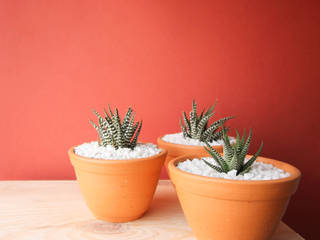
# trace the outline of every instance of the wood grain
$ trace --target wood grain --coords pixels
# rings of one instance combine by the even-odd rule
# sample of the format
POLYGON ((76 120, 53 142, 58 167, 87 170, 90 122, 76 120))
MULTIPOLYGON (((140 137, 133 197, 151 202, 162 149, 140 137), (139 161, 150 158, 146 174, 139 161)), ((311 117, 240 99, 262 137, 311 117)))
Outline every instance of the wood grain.
MULTIPOLYGON (((0 181, 0 240, 34 240, 39 239, 58 240, 71 240, 75 239, 79 240, 88 239, 92 240, 107 239, 137 239, 142 240, 146 239, 185 240, 193 240, 195 239, 185 219, 182 211, 179 205, 174 189, 169 181, 163 180, 159 184, 151 207, 144 217, 133 222, 120 224, 103 222, 95 219, 88 210, 80 193, 77 183, 74 181, 0 181)), ((302 238, 282 222, 280 227, 272 240, 302 240, 302 238)))

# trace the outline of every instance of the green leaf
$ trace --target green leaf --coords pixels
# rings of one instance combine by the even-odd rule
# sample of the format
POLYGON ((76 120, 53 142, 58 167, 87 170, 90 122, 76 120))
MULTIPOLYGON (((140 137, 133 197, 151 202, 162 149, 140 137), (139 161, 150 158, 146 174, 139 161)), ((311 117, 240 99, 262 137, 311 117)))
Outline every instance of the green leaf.
POLYGON ((142 121, 141 121, 138 129, 132 142, 131 141, 131 146, 130 146, 132 149, 136 146, 138 137, 140 133, 142 125, 142 121))
POLYGON ((222 168, 221 168, 210 163, 204 159, 202 159, 205 163, 206 164, 210 167, 216 170, 216 171, 221 173, 222 172, 223 172, 222 168))
POLYGON ((229 138, 226 132, 226 128, 223 126, 221 131, 222 135, 223 143, 223 148, 224 158, 228 165, 230 166, 234 153, 234 151, 230 143, 229 138))
POLYGON ((211 114, 213 111, 217 103, 217 100, 216 100, 213 105, 212 107, 209 107, 205 114, 205 116, 211 114))
POLYGON ((216 121, 209 126, 203 134, 203 138, 207 138, 222 125, 228 120, 233 118, 233 116, 229 117, 226 117, 216 121))
POLYGON ((106 120, 97 112, 93 109, 92 108, 93 113, 98 117, 99 123, 102 122, 100 123, 104 123, 106 120))
POLYGON ((245 144, 246 137, 246 133, 245 128, 243 134, 243 135, 240 142, 240 149, 242 150, 245 144))
POLYGON ((212 124, 203 132, 202 137, 202 139, 208 139, 212 136, 213 132, 215 132, 218 128, 220 126, 217 126, 213 124, 212 124))
POLYGON ((230 149, 232 148, 231 144, 229 140, 229 138, 227 134, 227 127, 226 129, 223 125, 222 127, 222 131, 221 129, 222 135, 222 137, 225 144, 230 149))
POLYGON ((114 115, 111 109, 109 104, 108 103, 108 107, 111 117, 111 119, 114 115))
POLYGON ((135 146, 141 129, 141 124, 138 123, 134 124, 135 115, 130 106, 128 109, 124 117, 122 123, 119 113, 118 109, 116 108, 114 114, 108 104, 109 114, 104 108, 105 118, 104 118, 97 112, 93 108, 92 110, 98 118, 99 126, 97 126, 91 119, 90 122, 98 132, 102 146, 112 145, 116 150, 120 147, 124 147, 131 148, 135 146), (136 132, 137 128, 139 130, 136 132))
POLYGON ((191 134, 190 134, 192 138, 195 138, 196 136, 196 125, 197 127, 196 116, 195 118, 193 112, 190 112, 190 120, 191 130, 191 134))
POLYGON ((196 100, 192 100, 192 111, 196 121, 197 121, 197 105, 195 101, 196 100))
POLYGON ((210 114, 206 116, 201 119, 197 127, 196 132, 197 130, 197 134, 196 138, 199 139, 200 139, 202 133, 204 128, 207 123, 209 119, 212 115, 213 114, 210 114))
POLYGON ((112 124, 112 120, 108 113, 107 112, 105 108, 104 109, 105 117, 106 121, 110 124, 112 124))
POLYGON ((211 124, 217 127, 220 127, 221 126, 227 121, 234 118, 234 116, 229 116, 231 117, 225 117, 216 121, 213 123, 211 124))
POLYGON ((190 138, 191 136, 190 135, 191 129, 190 122, 187 117, 185 112, 183 110, 183 118, 186 126, 186 130, 189 136, 190 138))
POLYGON ((239 133, 236 128, 235 131, 237 136, 236 139, 235 150, 236 148, 236 154, 239 156, 241 152, 243 147, 241 142, 239 133))
POLYGON ((234 152, 233 157, 231 161, 229 167, 230 165, 230 170, 236 170, 238 171, 241 167, 241 163, 239 161, 238 156, 236 152, 236 149, 234 149, 234 152))
POLYGON ((139 122, 136 122, 133 128, 133 129, 134 134, 137 129, 139 125, 139 122))
POLYGON ((123 138, 121 128, 120 118, 119 116, 118 109, 115 109, 115 113, 113 117, 113 121, 115 128, 117 132, 116 140, 117 144, 117 147, 123 147, 123 138))
POLYGON ((201 113, 199 117, 200 121, 203 117, 204 111, 204 108, 201 112, 201 113))
POLYGON ((181 117, 180 119, 180 124, 183 134, 183 135, 185 138, 188 137, 188 134, 184 126, 183 125, 181 117))
POLYGON ((121 128, 122 132, 125 132, 129 124, 132 112, 132 109, 129 107, 128 111, 126 113, 124 118, 123 119, 123 123, 122 121, 121 128))
POLYGON ((112 141, 111 136, 110 136, 105 128, 100 128, 99 133, 100 138, 103 146, 106 146, 112 144, 112 141))
POLYGON ((90 122, 97 131, 99 130, 99 128, 90 118, 89 120, 90 122))
POLYGON ((240 171, 237 172, 237 175, 243 173, 241 172, 245 172, 255 161, 261 152, 261 151, 263 147, 263 142, 262 142, 258 150, 253 157, 244 164, 240 170, 240 171))
POLYGON ((243 165, 245 157, 246 156, 252 139, 252 131, 250 128, 249 133, 249 134, 245 144, 244 145, 242 150, 240 154, 239 155, 239 159, 243 165))
POLYGON ((131 120, 130 121, 126 130, 124 134, 124 139, 126 146, 129 146, 135 130, 136 128, 134 130, 133 126, 135 117, 135 113, 134 113, 131 120))
MULTIPOLYGON (((223 139, 223 133, 221 129, 220 131, 216 131, 206 139, 208 139, 208 142, 210 142, 214 140, 216 141, 222 139, 223 139)), ((226 127, 225 130, 227 132, 229 131, 229 127, 226 127)))
POLYGON ((224 172, 227 172, 228 170, 228 165, 219 153, 206 142, 204 143, 208 146, 206 147, 204 147, 207 152, 211 155, 220 166, 222 168, 224 172))

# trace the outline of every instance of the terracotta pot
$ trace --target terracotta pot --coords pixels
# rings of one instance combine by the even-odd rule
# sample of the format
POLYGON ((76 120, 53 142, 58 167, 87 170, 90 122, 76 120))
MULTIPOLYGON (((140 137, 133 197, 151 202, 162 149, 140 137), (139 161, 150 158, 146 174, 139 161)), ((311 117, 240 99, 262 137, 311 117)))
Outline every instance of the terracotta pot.
MULTIPOLYGON (((170 160, 180 156, 188 154, 192 154, 207 155, 207 153, 203 146, 198 146, 188 145, 178 144, 167 142, 163 140, 162 139, 163 136, 159 137, 158 136, 157 143, 160 148, 165 149, 169 152, 168 153, 164 164, 166 169, 167 173, 169 173, 168 168, 168 164, 170 160)), ((220 146, 212 146, 215 150, 221 153, 223 152, 223 145, 218 145, 220 146)))
POLYGON ((286 163, 271 159, 260 157, 256 160, 269 163, 290 173, 290 177, 276 180, 261 180, 257 181, 243 180, 233 180, 201 176, 185 172, 177 168, 176 164, 187 159, 199 158, 199 154, 192 154, 179 157, 169 162, 169 170, 171 179, 176 189, 184 213, 189 224, 197 238, 201 240, 209 239, 220 240, 267 240, 272 236, 285 212, 290 198, 296 191, 301 175, 300 171, 296 168, 286 163))
POLYGON ((162 149, 161 153, 147 158, 124 160, 105 160, 82 157, 74 153, 74 146, 68 152, 71 162, 74 167, 77 179, 82 193, 89 208, 96 217, 98 219, 111 222, 127 222, 141 217, 147 210, 152 200, 159 178, 161 169, 168 151, 162 149))

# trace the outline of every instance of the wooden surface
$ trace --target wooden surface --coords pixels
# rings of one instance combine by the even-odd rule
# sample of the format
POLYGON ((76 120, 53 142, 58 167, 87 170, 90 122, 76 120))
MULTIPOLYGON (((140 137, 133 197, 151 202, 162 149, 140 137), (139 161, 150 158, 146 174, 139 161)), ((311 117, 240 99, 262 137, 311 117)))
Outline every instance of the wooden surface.
MULTIPOLYGON (((120 224, 110 223, 95 220, 87 208, 75 181, 0 181, 0 240, 10 239, 26 239, 30 240, 45 239, 59 240, 72 239, 80 240, 85 239, 95 240, 102 239, 163 239, 168 240, 173 239, 188 240, 195 239, 185 219, 179 204, 174 190, 170 182, 163 180, 159 184, 151 207, 144 217, 133 222, 120 224)), ((299 240, 303 239, 291 229, 282 222, 273 240, 299 240)))

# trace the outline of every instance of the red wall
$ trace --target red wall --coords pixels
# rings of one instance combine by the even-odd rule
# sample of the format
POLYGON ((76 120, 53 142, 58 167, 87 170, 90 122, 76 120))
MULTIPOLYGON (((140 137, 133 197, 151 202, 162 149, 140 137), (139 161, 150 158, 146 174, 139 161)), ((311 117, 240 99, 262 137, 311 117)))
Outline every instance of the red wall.
POLYGON ((218 99, 217 112, 218 117, 234 114, 238 117, 231 124, 240 129, 253 127, 255 140, 251 149, 255 150, 262 139, 265 143, 262 155, 286 161, 300 168, 304 175, 298 193, 294 196, 284 220, 308 239, 316 236, 319 211, 319 139, 319 60, 320 26, 319 1, 176 1, 88 1, 10 1, 0 0, 0 60, 1 154, 0 179, 74 179, 74 174, 66 153, 69 147, 96 138, 95 131, 88 122, 89 118, 95 118, 89 109, 93 107, 100 111, 108 103, 121 109, 122 114, 130 104, 144 122, 141 140, 154 142, 159 135, 179 131, 178 119, 182 110, 190 110, 192 97, 198 101, 202 107, 218 99))

